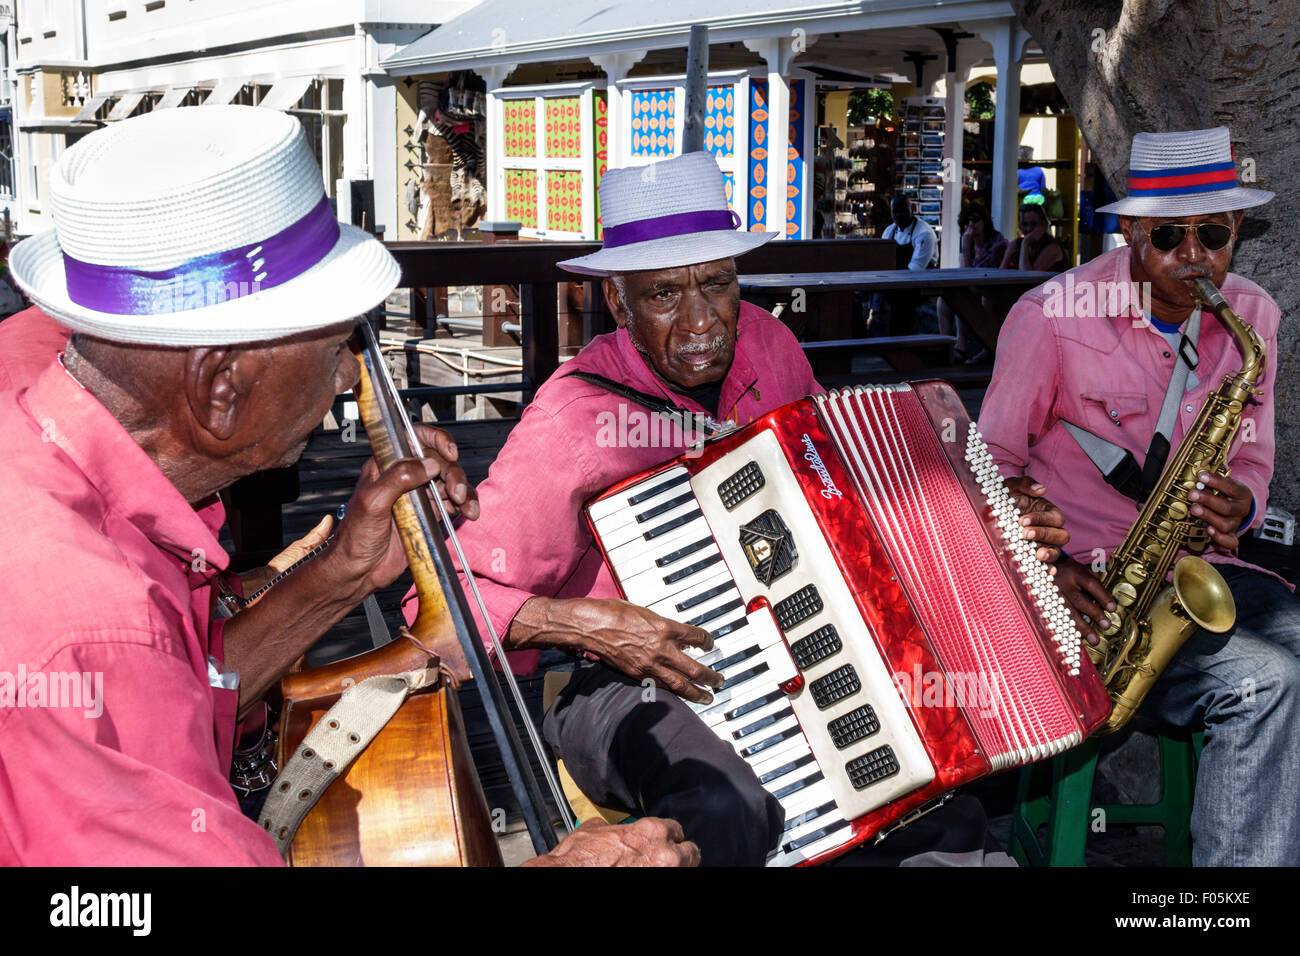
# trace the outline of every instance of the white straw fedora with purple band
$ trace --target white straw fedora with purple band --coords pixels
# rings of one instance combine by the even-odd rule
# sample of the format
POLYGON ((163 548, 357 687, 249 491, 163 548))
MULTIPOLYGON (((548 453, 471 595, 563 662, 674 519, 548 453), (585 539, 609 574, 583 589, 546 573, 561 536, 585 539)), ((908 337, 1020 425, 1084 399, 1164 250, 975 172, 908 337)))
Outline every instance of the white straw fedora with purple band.
POLYGON ((1228 127, 1221 126, 1212 129, 1159 133, 1139 133, 1134 136, 1128 173, 1128 196, 1100 208, 1096 212, 1137 217, 1170 217, 1204 215, 1239 210, 1263 204, 1275 197, 1271 191, 1239 187, 1228 127))
POLYGON ((777 232, 739 232, 740 218, 728 207, 721 170, 710 152, 694 152, 650 164, 609 170, 600 181, 599 192, 603 229, 603 248, 596 253, 558 263, 563 269, 597 277, 617 273, 671 268, 739 256, 773 239, 777 232))
POLYGON ((49 174, 54 228, 17 244, 8 259, 15 280, 40 308, 73 330, 113 341, 169 346, 219 345, 271 340, 336 325, 361 315, 385 299, 400 278, 400 269, 382 244, 360 229, 337 222, 325 193, 321 173, 298 119, 279 111, 234 105, 157 111, 97 130, 67 150, 49 174))

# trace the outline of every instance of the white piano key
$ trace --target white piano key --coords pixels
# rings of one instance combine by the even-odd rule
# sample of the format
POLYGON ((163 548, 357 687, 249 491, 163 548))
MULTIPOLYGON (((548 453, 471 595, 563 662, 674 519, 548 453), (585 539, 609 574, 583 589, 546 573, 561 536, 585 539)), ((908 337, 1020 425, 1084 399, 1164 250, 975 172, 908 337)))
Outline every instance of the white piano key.
MULTIPOLYGON (((779 850, 768 859, 766 866, 782 867, 793 866, 805 860, 812 859, 849 841, 853 835, 852 827, 845 824, 823 838, 807 846, 790 852, 779 850)), ((822 827, 828 827, 843 820, 842 815, 838 820, 825 822, 822 827)), ((819 828, 814 826, 807 828, 807 833, 816 832, 819 828)), ((785 846, 788 841, 783 839, 780 846, 785 846)))
POLYGON ((634 486, 624 489, 616 495, 612 495, 591 504, 587 511, 594 523, 618 512, 638 509, 640 505, 630 503, 630 500, 658 487, 665 487, 683 490, 689 487, 689 477, 685 469, 680 467, 666 470, 634 486))
POLYGON ((798 672, 783 643, 768 647, 759 657, 748 662, 743 671, 755 671, 752 677, 713 692, 714 698, 712 703, 706 705, 687 702, 689 706, 705 719, 706 723, 713 724, 725 718, 726 712, 774 691, 779 691, 781 684, 792 679, 798 672), (759 671, 759 665, 766 665, 766 669, 759 671))
POLYGON ((664 568, 652 567, 632 577, 620 577, 620 583, 627 600, 638 605, 647 606, 692 588, 704 580, 718 574, 719 570, 725 570, 729 579, 730 575, 716 545, 710 546, 664 568), (684 572, 690 572, 677 580, 665 581, 684 572))
POLYGON ((701 537, 708 526, 702 517, 698 503, 692 499, 644 523, 630 522, 614 528, 607 533, 598 528, 603 545, 607 551, 635 540, 644 540, 654 546, 655 541, 682 527, 688 526, 701 529, 701 537), (646 538, 647 533, 652 537, 646 538))
MULTIPOLYGON (((638 538, 606 554, 608 562, 621 582, 625 582, 641 574, 658 572, 661 577, 701 559, 703 555, 720 550, 706 527, 702 529, 691 523, 666 536, 649 541, 638 538), (669 563, 659 564, 660 559, 674 555, 678 552, 684 552, 669 563)), ((662 593, 654 597, 662 597, 662 593)))
POLYGON ((664 617, 684 623, 700 617, 719 607, 736 601, 740 596, 726 567, 698 581, 691 587, 649 605, 649 610, 664 617), (716 589, 726 587, 724 591, 700 601, 703 596, 716 589), (691 606, 679 609, 683 603, 691 606))
POLYGON ((658 524, 658 519, 678 507, 696 501, 695 496, 689 484, 683 483, 673 487, 654 497, 645 500, 634 506, 614 512, 593 521, 598 532, 604 537, 630 524, 645 528, 658 524))

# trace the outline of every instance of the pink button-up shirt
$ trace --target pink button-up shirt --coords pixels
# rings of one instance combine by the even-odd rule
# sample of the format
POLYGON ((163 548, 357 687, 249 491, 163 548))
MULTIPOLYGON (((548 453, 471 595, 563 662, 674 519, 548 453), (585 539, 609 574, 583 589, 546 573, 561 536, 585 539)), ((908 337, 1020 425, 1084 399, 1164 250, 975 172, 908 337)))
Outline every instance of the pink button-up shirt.
POLYGON ((210 623, 213 575, 228 563, 216 536, 225 515, 219 501, 194 509, 110 413, 56 362, 26 388, 0 393, 0 486, 4 489, 0 539, 0 578, 6 585, 0 608, 0 865, 280 864, 273 841, 241 812, 227 780, 238 692, 210 686, 208 658, 222 659, 220 627, 210 623))
MULTIPOLYGON (((659 430, 659 416, 598 386, 570 377, 577 370, 594 373, 668 400, 689 411, 704 414, 705 410, 690 398, 671 392, 653 375, 624 329, 597 337, 540 388, 492 466, 488 478, 478 486, 482 517, 458 524, 458 534, 498 634, 504 636, 519 608, 532 596, 618 598, 618 592, 587 527, 582 508, 590 498, 614 484, 687 452, 681 431, 659 430)), ((742 302, 738 320, 736 352, 720 393, 718 417, 743 425, 780 406, 821 391, 794 335, 778 320, 756 306, 742 302)), ((536 668, 539 651, 522 651, 509 654, 514 673, 529 674, 536 668)), ((404 606, 408 619, 413 619, 417 604, 411 591, 404 606)))
MULTIPOLYGON (((1130 249, 1120 247, 1025 294, 1009 313, 999 338, 994 373, 981 410, 979 426, 1004 476, 1028 474, 1047 486, 1047 495, 1063 510, 1071 537, 1067 552, 1085 564, 1115 550, 1137 518, 1137 504, 1111 487, 1061 423, 1066 420, 1132 452, 1139 463, 1144 461, 1177 357, 1171 343, 1137 313, 1135 318, 1122 309, 1121 287, 1130 284, 1130 249)), ((1280 315, 1278 306, 1261 288, 1245 278, 1229 274, 1221 290, 1229 306, 1258 333, 1267 350, 1267 371, 1259 382, 1258 404, 1248 405, 1228 459, 1231 475, 1248 486, 1254 495, 1254 526, 1263 521, 1274 460, 1274 417, 1273 386, 1280 315)), ((1241 366, 1242 357, 1231 334, 1210 314, 1202 317, 1196 385, 1182 397, 1171 441, 1175 450, 1210 393, 1241 366)), ((1208 560, 1245 564, 1230 555, 1207 551, 1208 560)))
POLYGON ((28 384, 63 351, 71 334, 70 330, 60 325, 37 307, 33 306, 0 321, 0 391, 21 387, 28 384))

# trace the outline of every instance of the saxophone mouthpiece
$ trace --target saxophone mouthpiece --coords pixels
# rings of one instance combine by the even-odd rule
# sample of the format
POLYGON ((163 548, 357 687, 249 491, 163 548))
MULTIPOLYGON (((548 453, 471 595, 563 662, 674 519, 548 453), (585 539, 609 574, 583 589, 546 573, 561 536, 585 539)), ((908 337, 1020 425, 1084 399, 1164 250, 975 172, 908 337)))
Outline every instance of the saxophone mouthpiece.
POLYGON ((1217 312, 1220 308, 1226 308, 1226 302, 1219 290, 1208 277, 1198 277, 1193 281, 1197 297, 1204 303, 1217 312))

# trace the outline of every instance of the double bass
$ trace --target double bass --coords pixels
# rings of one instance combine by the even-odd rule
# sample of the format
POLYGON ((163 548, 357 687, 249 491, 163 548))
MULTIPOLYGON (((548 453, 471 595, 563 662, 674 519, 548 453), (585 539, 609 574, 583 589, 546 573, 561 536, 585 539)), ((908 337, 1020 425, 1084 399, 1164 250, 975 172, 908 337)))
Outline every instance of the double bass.
MULTIPOLYGON (((456 693, 461 680, 473 677, 537 854, 544 854, 556 845, 555 831, 449 555, 447 541, 457 550, 461 568, 467 567, 448 514, 434 487, 427 485, 401 496, 392 511, 419 597, 418 617, 395 641, 367 653, 282 678, 277 766, 283 768, 267 801, 285 806, 297 798, 316 801, 292 833, 287 826, 272 828, 267 810, 262 822, 280 842, 286 861, 295 866, 393 865, 501 866, 492 817, 471 757, 456 693), (318 793, 301 776, 303 757, 319 759, 304 741, 350 688, 371 677, 417 674, 416 687, 358 756, 318 793)), ((360 415, 380 470, 421 454, 421 445, 406 415, 370 324, 362 321, 352 343, 363 370, 355 391, 360 415)), ((466 575, 554 798, 570 830, 574 824, 496 636, 471 574, 466 575)))

